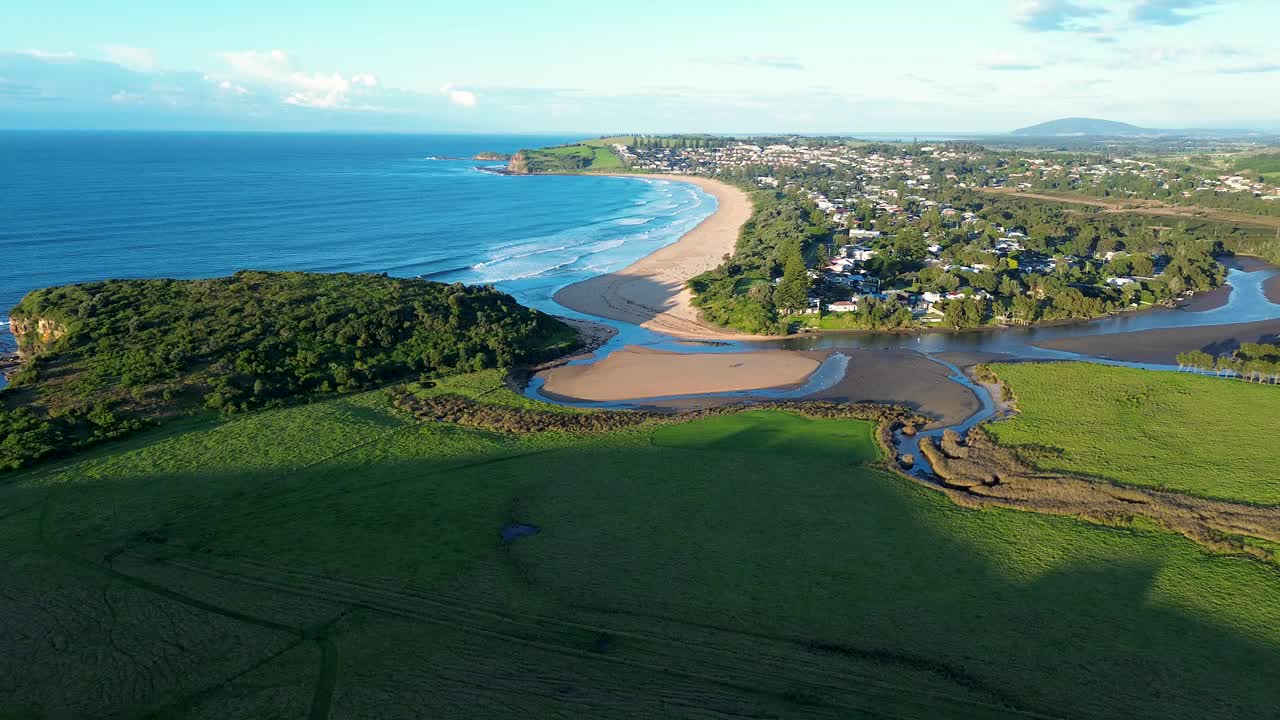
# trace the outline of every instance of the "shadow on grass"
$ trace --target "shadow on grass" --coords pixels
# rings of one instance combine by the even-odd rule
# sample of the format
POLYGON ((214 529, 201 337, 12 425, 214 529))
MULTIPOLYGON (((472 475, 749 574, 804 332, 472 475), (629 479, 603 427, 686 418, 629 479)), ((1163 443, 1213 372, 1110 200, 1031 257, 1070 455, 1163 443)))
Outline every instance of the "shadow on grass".
MULTIPOLYGON (((35 603, 46 610, 34 623, 59 624, 88 609, 66 601, 84 590, 24 575, 22 558, 37 554, 103 564, 116 557, 157 585, 186 583, 192 568, 219 567, 202 602, 235 613, 270 615, 272 604, 302 594, 417 627, 446 626, 461 634, 436 652, 480 653, 505 679, 537 712, 569 712, 575 695, 546 696, 534 687, 547 674, 587 695, 608 690, 643 706, 640 677, 666 678, 755 709, 797 718, 863 710, 935 717, 1001 716, 1012 710, 1068 717, 1269 717, 1280 700, 1280 577, 1254 562, 1208 556, 1172 534, 1087 526, 1071 520, 1007 511, 969 511, 895 477, 849 466, 834 454, 784 455, 635 445, 539 447, 425 458, 437 436, 423 433, 408 452, 347 457, 291 473, 157 473, 53 488, 8 487, 2 497, 7 507, 25 508, 0 524, 8 545, 0 605, 35 603), (537 524, 543 532, 501 549, 496 532, 511 520, 537 524), (503 661, 516 646, 538 659, 536 666, 503 661), (1235 626, 1214 619, 1218 613, 1238 617, 1235 626)), ((376 622, 335 634, 338 686, 350 702, 375 707, 379 699, 343 682, 345 646, 381 648, 359 671, 392 678, 426 710, 469 691, 447 664, 401 678, 402 660, 418 650, 409 636, 379 635, 376 622)), ((6 633, 8 688, 23 688, 34 677, 77 673, 76 658, 114 656, 122 639, 107 624, 56 655, 34 647, 41 634, 6 633)), ((0 707, 72 708, 65 697, 30 697, 0 687, 0 707)), ((124 705, 154 703, 175 688, 138 688, 124 705)), ((112 612, 148 613, 146 602, 112 612)))

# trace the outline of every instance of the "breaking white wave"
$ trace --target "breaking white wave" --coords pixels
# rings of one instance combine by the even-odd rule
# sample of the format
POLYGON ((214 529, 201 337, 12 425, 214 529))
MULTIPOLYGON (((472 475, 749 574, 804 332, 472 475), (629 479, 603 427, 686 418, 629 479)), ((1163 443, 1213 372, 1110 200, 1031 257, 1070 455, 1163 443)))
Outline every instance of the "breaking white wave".
POLYGON ((565 250, 572 246, 566 245, 547 248, 534 246, 535 247, 527 252, 496 256, 484 261, 471 266, 473 270, 480 270, 489 266, 518 259, 565 250))

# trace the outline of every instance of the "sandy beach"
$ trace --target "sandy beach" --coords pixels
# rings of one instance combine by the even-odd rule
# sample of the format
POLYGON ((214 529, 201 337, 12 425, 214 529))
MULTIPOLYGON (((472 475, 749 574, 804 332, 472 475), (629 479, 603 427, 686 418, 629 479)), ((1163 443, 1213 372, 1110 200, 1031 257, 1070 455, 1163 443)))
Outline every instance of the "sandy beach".
POLYGON ((538 374, 546 380, 542 391, 554 397, 593 401, 615 401, 664 396, 730 392, 797 385, 803 382, 819 365, 826 353, 768 350, 755 352, 682 354, 628 346, 593 364, 560 366, 538 374))
POLYGON ((740 229, 752 212, 751 202, 745 192, 719 181, 701 177, 677 175, 646 175, 640 176, 694 184, 715 198, 718 204, 717 210, 677 241, 641 259, 624 269, 569 285, 556 293, 553 300, 564 306, 580 312, 638 325, 672 336, 713 339, 760 339, 707 325, 700 320, 698 311, 691 305, 692 294, 686 287, 687 280, 720 265, 725 255, 733 251, 740 229))

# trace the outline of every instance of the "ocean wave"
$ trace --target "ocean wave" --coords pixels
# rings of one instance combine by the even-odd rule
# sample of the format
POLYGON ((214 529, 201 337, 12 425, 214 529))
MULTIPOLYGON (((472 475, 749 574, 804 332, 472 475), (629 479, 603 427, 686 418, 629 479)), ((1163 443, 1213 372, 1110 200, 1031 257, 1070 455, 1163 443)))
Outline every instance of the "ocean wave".
POLYGON ((596 254, 623 246, 626 242, 626 238, 617 238, 617 239, 601 241, 592 246, 592 249, 584 255, 596 254))
POLYGON ((654 217, 647 217, 645 218, 622 218, 616 221, 616 225, 629 226, 636 226, 646 224, 655 219, 654 217))
POLYGON ((523 258, 565 250, 575 246, 571 245, 562 245, 549 248, 541 248, 522 253, 511 254, 492 257, 488 260, 472 265, 470 269, 477 270, 481 270, 486 267, 523 258))
POLYGON ((541 276, 572 265, 582 258, 582 256, 577 256, 560 263, 546 267, 530 270, 525 272, 507 275, 502 275, 495 277, 485 277, 484 282, 488 283, 507 282, 526 279, 541 276))
POLYGON ((446 275, 464 272, 473 269, 469 266, 461 266, 424 273, 416 276, 421 279, 430 279, 446 275))
POLYGON ((550 275, 559 270, 575 266, 583 270, 601 269, 600 265, 588 266, 580 266, 583 260, 606 253, 623 246, 631 239, 648 235, 644 233, 626 237, 595 241, 578 246, 557 248, 561 250, 582 247, 583 251, 574 253, 571 257, 564 258, 550 264, 540 264, 520 263, 520 259, 534 258, 551 253, 550 249, 541 253, 527 253, 520 258, 512 257, 493 262, 483 267, 473 266, 468 269, 476 272, 480 277, 480 281, 487 283, 509 282, 550 275))
POLYGON ((703 200, 700 198, 696 198, 694 204, 690 205, 690 206, 677 211, 668 216, 674 216, 682 214, 697 209, 703 205, 703 200))

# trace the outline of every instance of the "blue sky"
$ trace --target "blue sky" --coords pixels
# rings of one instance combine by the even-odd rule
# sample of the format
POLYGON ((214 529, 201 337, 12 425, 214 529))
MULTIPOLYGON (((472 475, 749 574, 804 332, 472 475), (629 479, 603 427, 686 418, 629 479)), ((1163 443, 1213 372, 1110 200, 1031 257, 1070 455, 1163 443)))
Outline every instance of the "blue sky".
POLYGON ((1280 3, 1275 0, 1004 0, 772 3, 716 0, 625 2, 562 0, 469 2, 150 0, 111 3, 100 0, 0 1, 0 127, 531 132, 713 132, 1002 131, 1062 116, 1101 117, 1157 127, 1245 127, 1280 130, 1280 3))

